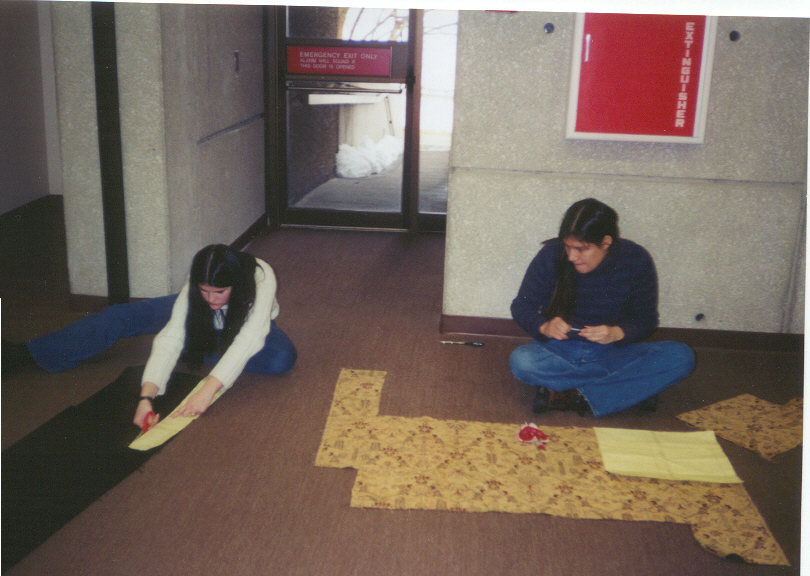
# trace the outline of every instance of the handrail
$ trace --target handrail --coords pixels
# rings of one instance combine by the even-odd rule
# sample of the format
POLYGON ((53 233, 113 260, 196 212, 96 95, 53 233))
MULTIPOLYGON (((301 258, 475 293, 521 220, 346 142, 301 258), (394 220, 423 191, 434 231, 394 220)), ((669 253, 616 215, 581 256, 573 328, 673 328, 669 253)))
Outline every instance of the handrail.
POLYGON ((312 92, 324 92, 332 94, 374 93, 375 94, 402 94, 403 88, 395 89, 386 89, 364 88, 348 86, 334 87, 318 86, 300 85, 295 82, 288 81, 285 86, 289 90, 296 90, 312 92))

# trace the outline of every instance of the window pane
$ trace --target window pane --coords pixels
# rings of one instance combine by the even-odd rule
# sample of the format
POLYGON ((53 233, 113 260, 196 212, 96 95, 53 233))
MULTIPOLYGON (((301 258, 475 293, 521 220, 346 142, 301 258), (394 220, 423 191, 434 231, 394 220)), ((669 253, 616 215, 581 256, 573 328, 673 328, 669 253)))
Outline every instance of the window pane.
POLYGON ((449 159, 453 120, 458 17, 458 11, 438 10, 425 10, 423 24, 422 74, 421 79, 419 209, 420 213, 444 214, 447 210, 447 195, 449 176, 449 159))
POLYGON ((287 30, 287 38, 311 38, 358 41, 408 42, 408 9, 325 7, 288 7, 287 30))
POLYGON ((313 209, 397 213, 401 212, 403 147, 405 114, 405 86, 397 84, 339 83, 335 82, 288 83, 288 145, 288 206, 313 209))

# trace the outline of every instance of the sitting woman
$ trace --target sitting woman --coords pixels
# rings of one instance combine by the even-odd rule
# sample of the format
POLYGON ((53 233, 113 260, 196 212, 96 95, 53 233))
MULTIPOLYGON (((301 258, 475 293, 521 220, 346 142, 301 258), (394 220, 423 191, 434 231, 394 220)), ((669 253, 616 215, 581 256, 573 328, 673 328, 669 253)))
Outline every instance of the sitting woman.
POLYGON ((517 379, 538 389, 533 411, 540 413, 554 408, 585 410, 588 406, 597 418, 639 404, 654 411, 658 392, 690 375, 695 365, 695 353, 685 344, 674 342, 640 342, 656 330, 658 323, 658 292, 656 272, 652 259, 643 247, 619 237, 618 216, 612 208, 593 198, 574 203, 565 213, 557 238, 547 241, 531 263, 511 307, 513 318, 535 340, 514 350, 510 358, 510 368, 517 379))
POLYGON ((291 370, 298 355, 291 341, 274 323, 279 311, 276 295, 276 277, 267 263, 246 253, 235 251, 224 245, 211 245, 198 252, 193 259, 189 278, 179 294, 110 306, 69 326, 23 344, 3 344, 3 364, 10 363, 9 370, 35 363, 53 374, 72 368, 111 346, 121 338, 157 333, 142 378, 141 397, 133 421, 139 427, 156 424, 158 416, 152 416, 152 398, 165 392, 167 383, 180 356, 193 370, 203 365, 213 366, 201 389, 193 395, 178 413, 185 416, 199 415, 207 409, 214 395, 222 388, 229 388, 243 371, 272 375, 291 370))

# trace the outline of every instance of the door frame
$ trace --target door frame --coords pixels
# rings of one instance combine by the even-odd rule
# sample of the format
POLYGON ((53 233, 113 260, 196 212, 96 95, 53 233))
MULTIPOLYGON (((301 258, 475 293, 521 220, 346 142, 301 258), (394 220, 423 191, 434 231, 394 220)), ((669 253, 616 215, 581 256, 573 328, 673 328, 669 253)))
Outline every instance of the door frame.
POLYGON ((445 231, 446 214, 419 214, 419 126, 422 31, 423 10, 409 10, 409 38, 407 43, 353 42, 307 38, 286 39, 286 6, 268 6, 265 10, 264 34, 265 38, 265 151, 266 208, 270 227, 293 225, 346 228, 363 228, 417 231, 445 231), (288 207, 287 118, 286 93, 288 80, 305 80, 377 83, 404 83, 406 91, 406 117, 403 156, 401 213, 369 212, 288 207), (287 74, 287 46, 313 46, 314 45, 376 47, 392 47, 392 73, 386 77, 369 77, 287 74))

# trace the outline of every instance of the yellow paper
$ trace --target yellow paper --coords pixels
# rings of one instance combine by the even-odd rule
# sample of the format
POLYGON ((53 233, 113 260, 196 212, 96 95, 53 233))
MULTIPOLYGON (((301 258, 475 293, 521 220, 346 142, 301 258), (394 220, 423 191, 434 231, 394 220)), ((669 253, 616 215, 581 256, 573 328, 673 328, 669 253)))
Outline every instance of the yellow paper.
POLYGON ((606 470, 615 474, 671 480, 725 483, 741 483, 730 462, 719 445, 713 432, 709 431, 691 432, 661 432, 641 430, 594 428, 606 470))
MULTIPOLYGON (((188 402, 190 397, 200 389, 205 384, 205 378, 195 386, 195 387, 169 416, 160 420, 155 426, 151 428, 145 433, 142 433, 128 446, 133 449, 144 451, 161 445, 185 428, 189 424, 198 417, 173 416, 188 402)), ((224 388, 218 391, 214 396, 211 402, 212 405, 221 395, 224 391, 224 388)))

